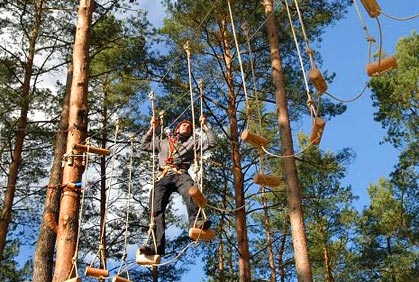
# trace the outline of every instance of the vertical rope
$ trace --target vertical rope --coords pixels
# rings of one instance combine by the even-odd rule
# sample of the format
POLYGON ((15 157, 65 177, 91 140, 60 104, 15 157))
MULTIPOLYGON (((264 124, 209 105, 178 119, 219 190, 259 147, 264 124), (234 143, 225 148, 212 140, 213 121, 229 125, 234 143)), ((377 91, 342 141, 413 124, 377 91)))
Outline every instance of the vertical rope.
MULTIPOLYGON (((129 165, 128 186, 128 191, 127 195, 126 212, 125 224, 124 241, 124 246, 123 253, 121 259, 121 263, 117 273, 121 273, 122 267, 127 264, 126 263, 127 250, 128 240, 128 233, 129 219, 130 205, 130 201, 132 185, 132 176, 133 166, 134 144, 134 136, 132 136, 129 141, 130 141, 130 158, 129 165)), ((128 270, 126 270, 127 274, 127 278, 129 279, 129 274, 128 270)))
POLYGON ((152 130, 152 186, 151 197, 150 202, 151 200, 150 222, 149 235, 151 234, 155 251, 157 254, 157 248, 154 231, 155 223, 154 208, 155 186, 156 179, 155 160, 155 155, 156 151, 155 144, 156 139, 155 132, 155 103, 154 92, 150 92, 149 96, 150 102, 151 100, 152 118, 152 124, 151 122, 152 130))
POLYGON ((296 35, 294 26, 292 22, 292 19, 289 6, 287 1, 285 1, 286 8, 290 25, 293 36, 294 42, 296 47, 303 76, 306 90, 306 94, 308 98, 309 109, 310 109, 312 115, 317 116, 317 114, 316 110, 313 105, 312 98, 309 91, 309 88, 307 76, 302 59, 301 52, 298 44, 297 37, 296 35))
MULTIPOLYGON (((114 147, 112 155, 112 160, 113 158, 111 169, 111 174, 108 183, 108 195, 106 196, 105 203, 105 208, 103 220, 100 233, 100 248, 104 248, 103 244, 102 243, 105 237, 105 231, 107 214, 109 203, 110 196, 111 194, 113 177, 116 159, 115 154, 117 139, 119 132, 120 121, 118 120, 116 123, 116 125, 114 137, 114 147)), ((102 255, 101 257, 101 262, 104 266, 105 264, 105 259, 102 255)))
MULTIPOLYGON (((203 180, 204 174, 203 176, 204 171, 203 166, 203 132, 202 127, 203 129, 203 125, 201 122, 201 126, 200 145, 200 158, 199 165, 200 163, 199 178, 199 186, 201 190, 202 192, 203 190, 203 180)), ((200 95, 200 117, 203 117, 203 84, 201 79, 198 84, 199 91, 200 95)))
POLYGON ((246 104, 247 108, 246 112, 250 111, 249 110, 249 102, 248 97, 247 90, 242 62, 241 57, 240 50, 236 34, 235 29, 234 21, 231 7, 230 0, 226 1, 228 2, 229 13, 232 26, 232 31, 236 47, 238 56, 239 64, 242 80, 243 85, 243 89, 245 96, 246 104))
POLYGON ((306 50, 308 54, 310 59, 311 67, 314 68, 315 66, 314 58, 313 57, 313 53, 310 47, 307 35, 305 29, 301 13, 297 0, 294 0, 295 5, 301 27, 302 32, 305 44, 306 44, 306 50))
POLYGON ((248 26, 247 21, 242 27, 243 30, 246 37, 249 54, 250 58, 250 62, 252 77, 253 86, 253 90, 255 93, 255 97, 257 110, 258 118, 258 129, 257 134, 261 135, 261 131, 262 125, 262 117, 260 108, 260 104, 259 97, 256 85, 256 77, 254 69, 254 67, 253 52, 251 47, 249 35, 248 26))
MULTIPOLYGON (((85 197, 85 193, 83 189, 83 186, 81 186, 81 192, 82 196, 80 202, 80 206, 78 222, 77 236, 76 241, 75 252, 72 259, 72 265, 73 263, 72 270, 76 273, 76 277, 78 277, 77 261, 79 245, 80 241, 81 233, 81 227, 82 223, 83 211, 85 197)), ((89 155, 87 152, 83 153, 83 157, 85 164, 85 170, 83 178, 81 185, 85 184, 85 190, 87 187, 88 179, 88 175, 87 170, 88 172, 89 159, 89 155)), ((86 144, 90 146, 90 138, 86 138, 86 144)), ((73 271, 70 271, 69 276, 70 279, 71 274, 73 271)))
POLYGON ((190 59, 190 55, 189 42, 187 42, 184 46, 185 51, 187 55, 187 62, 188 70, 189 82, 190 102, 191 106, 192 124, 192 137, 194 141, 193 143, 194 159, 194 170, 197 170, 198 166, 197 160, 197 156, 195 138, 195 122, 194 101, 193 96, 192 81, 191 66, 190 59))

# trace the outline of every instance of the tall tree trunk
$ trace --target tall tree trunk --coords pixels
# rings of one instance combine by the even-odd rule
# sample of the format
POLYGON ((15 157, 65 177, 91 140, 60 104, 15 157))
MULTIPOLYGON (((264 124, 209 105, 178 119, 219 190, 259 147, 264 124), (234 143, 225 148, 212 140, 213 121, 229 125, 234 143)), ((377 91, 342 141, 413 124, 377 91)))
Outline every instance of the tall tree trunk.
POLYGON ((277 25, 275 17, 270 15, 273 13, 273 0, 264 0, 265 12, 267 19, 267 28, 272 64, 272 74, 276 100, 282 152, 283 157, 283 170, 287 187, 287 193, 289 209, 289 213, 291 228, 298 281, 312 281, 311 267, 310 263, 306 236, 305 235, 300 184, 298 180, 297 171, 294 154, 291 130, 287 105, 287 99, 285 93, 285 88, 281 63, 281 59, 279 49, 279 42, 277 25))
POLYGON ((236 214, 236 229, 238 242, 239 260, 239 276, 240 282, 251 281, 250 259, 248 241, 247 232, 245 203, 244 190, 244 178, 241 166, 241 157, 239 149, 239 138, 236 111, 236 96, 234 90, 234 80, 232 74, 232 56, 230 49, 227 32, 226 23, 223 19, 220 23, 222 40, 223 40, 224 50, 224 59, 226 66, 226 79, 228 86, 228 113, 230 125, 231 157, 232 155, 233 169, 233 175, 235 192, 236 214))
POLYGON ((284 260, 284 256, 286 243, 287 239, 288 227, 287 221, 288 223, 288 217, 287 217, 285 218, 284 219, 283 230, 282 234, 283 234, 281 239, 280 246, 278 254, 278 265, 279 269, 280 281, 283 282, 285 281, 285 266, 286 262, 284 260))
POLYGON ((333 274, 332 268, 331 267, 331 263, 328 251, 326 244, 325 244, 323 248, 323 254, 325 265, 326 281, 329 282, 334 282, 335 280, 333 274))
MULTIPOLYGON (((101 172, 100 173, 101 176, 100 180, 101 184, 100 211, 100 244, 104 247, 100 249, 100 266, 102 269, 106 269, 106 227, 107 201, 110 199, 107 199, 106 180, 106 157, 102 156, 100 160, 100 168, 101 172)), ((106 143, 108 139, 108 131, 107 127, 108 127, 107 107, 106 103, 107 99, 107 93, 105 88, 104 94, 102 110, 103 109, 102 115, 103 119, 102 120, 102 142, 101 147, 104 148, 106 147, 106 143)), ((110 184, 109 190, 111 186, 112 184, 111 182, 110 184)))
POLYGON ((9 172, 7 182, 7 186, 3 203, 3 208, 0 220, 0 267, 3 259, 3 254, 5 247, 7 234, 12 212, 12 208, 15 194, 17 181, 26 131, 30 101, 30 87, 35 51, 36 42, 39 34, 42 17, 43 0, 35 2, 35 17, 33 26, 31 31, 29 34, 29 42, 27 58, 22 89, 20 114, 16 131, 16 142, 12 154, 12 158, 9 167, 9 172))
POLYGON ((81 182, 83 173, 85 168, 82 158, 78 157, 80 152, 73 150, 73 145, 76 144, 84 143, 87 136, 88 112, 87 98, 88 90, 89 54, 89 48, 91 32, 91 24, 94 5, 94 1, 90 0, 81 0, 79 5, 77 28, 73 52, 73 75, 69 107, 69 126, 67 138, 67 153, 72 152, 75 156, 69 155, 69 161, 65 164, 63 172, 63 192, 61 200, 57 236, 57 247, 55 269, 53 280, 59 282, 64 281, 72 276, 74 271, 73 258, 77 261, 77 251, 78 223, 80 199, 80 191, 66 184, 81 182))
POLYGON ((268 210, 268 201, 266 196, 265 187, 262 187, 261 191, 262 193, 262 197, 264 216, 264 224, 266 237, 267 253, 268 260, 271 273, 271 281, 274 282, 276 281, 276 277, 275 264, 273 250, 272 246, 272 242, 270 226, 270 222, 268 210))
POLYGON ((44 212, 35 252, 34 258, 33 281, 34 282, 52 281, 53 262, 53 258, 55 247, 57 227, 56 227, 58 216, 61 193, 62 173, 62 158, 65 153, 66 147, 66 141, 68 124, 69 106, 69 100, 71 88, 71 82, 73 74, 73 69, 71 63, 68 68, 65 96, 63 102, 60 121, 55 144, 54 157, 49 180, 44 207, 44 212))
MULTIPOLYGON (((218 231, 217 229, 218 238, 217 236, 218 242, 218 274, 219 272, 218 280, 221 281, 225 281, 225 275, 226 277, 225 268, 225 259, 223 239, 222 233, 227 222, 226 223, 225 217, 222 216, 218 224, 218 231)), ((227 206, 227 193, 228 185, 227 183, 224 187, 222 195, 223 208, 227 206)))

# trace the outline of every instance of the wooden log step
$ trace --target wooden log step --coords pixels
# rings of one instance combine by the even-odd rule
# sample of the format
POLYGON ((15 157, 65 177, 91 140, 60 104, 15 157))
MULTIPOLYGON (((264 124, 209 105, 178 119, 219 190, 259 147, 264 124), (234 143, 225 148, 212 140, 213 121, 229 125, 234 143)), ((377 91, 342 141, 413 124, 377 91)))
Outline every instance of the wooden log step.
POLYGON ((252 133, 247 130, 244 130, 241 135, 241 139, 251 144, 256 147, 265 146, 267 145, 268 141, 267 139, 263 137, 256 134, 252 133))
POLYGON ((108 277, 109 275, 109 271, 106 269, 95 268, 91 267, 87 267, 85 270, 85 275, 89 277, 98 278, 102 279, 108 277))
POLYGON ((325 121, 323 119, 319 118, 315 118, 315 121, 313 125, 312 132, 310 138, 310 143, 314 145, 319 145, 321 140, 325 125, 325 121))
POLYGON ((215 237, 215 231, 209 229, 205 230, 198 228, 190 228, 189 231, 189 237, 194 240, 210 241, 214 239, 215 237))
POLYGON ((118 275, 114 277, 113 276, 112 282, 130 282, 132 281, 128 279, 120 276, 118 275))
POLYGON ((377 76, 384 72, 385 72, 397 67, 397 61, 395 57, 393 56, 388 56, 390 57, 382 58, 382 59, 369 64, 366 67, 366 69, 368 76, 377 76))
POLYGON ((189 194, 197 205, 201 208, 205 208, 206 204, 207 204, 207 200, 200 190, 197 185, 193 185, 195 186, 190 187, 188 191, 189 194))
POLYGON ((317 91, 317 92, 321 93, 321 94, 326 92, 328 87, 328 86, 323 76, 319 70, 318 68, 313 68, 309 71, 308 75, 310 79, 317 91))
POLYGON ((254 177, 254 183, 258 184, 262 186, 271 187, 276 187, 280 185, 282 181, 281 180, 277 175, 270 175, 260 174, 256 174, 254 177))
POLYGON ((80 282, 83 280, 79 277, 73 277, 75 278, 71 278, 64 281, 65 282, 80 282))
POLYGON ((371 18, 374 18, 380 15, 381 13, 381 9, 376 0, 361 0, 362 3, 367 12, 371 18))
POLYGON ((155 265, 160 263, 161 257, 160 255, 147 255, 139 253, 137 253, 136 258, 136 262, 141 265, 155 265))

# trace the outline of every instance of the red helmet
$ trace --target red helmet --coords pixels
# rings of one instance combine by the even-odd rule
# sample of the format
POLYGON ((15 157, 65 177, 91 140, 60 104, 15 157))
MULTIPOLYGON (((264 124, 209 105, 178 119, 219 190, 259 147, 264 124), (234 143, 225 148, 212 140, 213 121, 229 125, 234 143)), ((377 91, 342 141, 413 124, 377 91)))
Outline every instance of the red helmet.
POLYGON ((191 134, 190 137, 193 133, 193 127, 192 122, 191 122, 188 120, 183 120, 179 122, 175 128, 173 132, 175 133, 173 134, 177 134, 177 131, 181 125, 182 124, 186 123, 190 125, 191 130, 191 134))

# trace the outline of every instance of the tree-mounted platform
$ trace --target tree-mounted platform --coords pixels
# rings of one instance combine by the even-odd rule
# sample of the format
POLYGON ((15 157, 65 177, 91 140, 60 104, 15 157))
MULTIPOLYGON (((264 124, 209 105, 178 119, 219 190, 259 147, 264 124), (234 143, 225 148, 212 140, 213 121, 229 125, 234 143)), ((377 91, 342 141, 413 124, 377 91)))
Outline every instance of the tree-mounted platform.
POLYGON ((88 152, 100 155, 109 155, 110 151, 110 150, 102 148, 92 146, 88 145, 80 144, 74 144, 73 147, 73 149, 81 152, 88 152))

